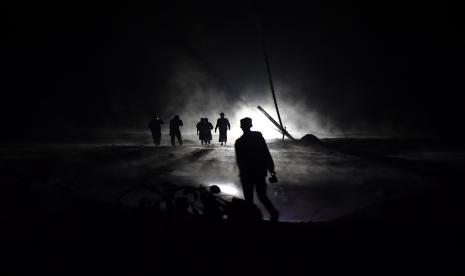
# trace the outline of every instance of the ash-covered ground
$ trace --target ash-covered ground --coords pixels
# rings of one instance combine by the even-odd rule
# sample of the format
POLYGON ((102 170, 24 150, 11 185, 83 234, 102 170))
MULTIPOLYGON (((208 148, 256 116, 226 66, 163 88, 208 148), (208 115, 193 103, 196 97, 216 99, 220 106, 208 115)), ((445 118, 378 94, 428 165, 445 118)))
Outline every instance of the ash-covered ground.
MULTIPOLYGON (((432 246, 445 250, 462 248, 460 234, 462 230, 463 192, 465 155, 464 146, 457 142, 443 143, 438 141, 387 139, 322 139, 320 143, 311 143, 270 140, 268 144, 275 163, 279 181, 268 186, 268 194, 281 213, 281 224, 264 226, 265 237, 282 241, 281 245, 290 246, 287 239, 299 239, 319 248, 329 245, 358 246, 374 243, 376 248, 386 253, 383 248, 393 241, 403 243, 412 240, 414 253, 432 246)), ((61 245, 55 250, 66 250, 83 240, 95 240, 95 232, 113 237, 104 243, 103 248, 113 248, 115 239, 124 240, 133 247, 133 238, 124 235, 140 235, 137 245, 144 244, 143 248, 149 250, 149 245, 166 238, 157 235, 160 225, 135 223, 131 215, 137 213, 140 199, 154 197, 149 191, 137 187, 150 187, 164 193, 174 186, 194 187, 216 185, 222 189, 222 198, 242 197, 233 143, 223 148, 214 142, 209 146, 200 146, 193 136, 185 138, 184 146, 170 147, 165 137, 161 147, 153 147, 145 137, 138 143, 88 144, 34 145, 12 145, 1 148, 2 202, 1 220, 12 232, 13 248, 23 248, 35 243, 33 254, 39 254, 52 244, 71 243, 70 247, 61 245)), ((191 224, 180 224, 173 231, 189 236, 199 232, 221 236, 222 244, 229 244, 223 233, 237 232, 238 230, 196 227, 191 224)), ((266 220, 268 215, 261 205, 257 202, 266 220)))
MULTIPOLYGON (((188 136, 183 146, 171 147, 165 143, 158 147, 148 144, 52 145, 21 146, 2 148, 2 179, 13 190, 21 186, 22 196, 39 211, 46 213, 64 212, 71 208, 79 208, 79 203, 69 199, 78 198, 107 203, 117 203, 120 196, 127 190, 140 185, 150 185, 162 190, 171 185, 195 187, 217 185, 221 188, 225 197, 232 196, 243 197, 235 157, 233 142, 223 147, 214 142, 208 146, 202 146, 188 136)), ((276 167, 279 183, 269 183, 268 192, 271 199, 281 211, 281 220, 288 222, 313 222, 333 220, 385 199, 408 195, 412 195, 436 188, 437 182, 430 174, 430 166, 437 163, 441 170, 447 164, 449 171, 465 160, 464 150, 438 145, 430 150, 425 149, 427 142, 372 139, 326 139, 319 145, 304 145, 287 141, 272 140, 268 142, 276 167)))

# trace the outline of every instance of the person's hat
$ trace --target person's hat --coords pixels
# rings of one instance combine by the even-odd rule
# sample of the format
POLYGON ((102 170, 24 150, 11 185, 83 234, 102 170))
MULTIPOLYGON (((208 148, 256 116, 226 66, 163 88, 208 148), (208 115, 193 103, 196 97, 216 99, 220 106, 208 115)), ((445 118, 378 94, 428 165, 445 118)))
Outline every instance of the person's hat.
POLYGON ((246 117, 240 120, 240 122, 241 128, 242 126, 247 127, 251 127, 252 125, 252 119, 248 117, 246 117))

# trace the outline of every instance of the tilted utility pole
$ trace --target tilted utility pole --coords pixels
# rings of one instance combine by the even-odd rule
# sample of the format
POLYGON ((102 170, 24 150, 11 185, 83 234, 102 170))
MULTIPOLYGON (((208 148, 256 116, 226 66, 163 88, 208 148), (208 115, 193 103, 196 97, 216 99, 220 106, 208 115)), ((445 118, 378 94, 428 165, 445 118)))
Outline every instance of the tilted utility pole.
MULTIPOLYGON (((262 51, 264 56, 267 72, 267 74, 273 98, 274 103, 276 110, 279 123, 280 127, 281 130, 285 130, 284 126, 283 126, 278 106, 273 82, 272 77, 269 61, 264 37, 262 33, 262 29, 260 19, 258 15, 257 13, 257 15, 256 22, 258 39, 261 45, 262 51)), ((284 139, 284 134, 283 136, 283 141, 284 139)))
POLYGON ((257 106, 258 109, 273 123, 273 125, 277 127, 280 133, 282 133, 284 140, 284 136, 287 136, 289 139, 294 140, 296 140, 287 132, 286 128, 283 128, 260 106, 257 106))

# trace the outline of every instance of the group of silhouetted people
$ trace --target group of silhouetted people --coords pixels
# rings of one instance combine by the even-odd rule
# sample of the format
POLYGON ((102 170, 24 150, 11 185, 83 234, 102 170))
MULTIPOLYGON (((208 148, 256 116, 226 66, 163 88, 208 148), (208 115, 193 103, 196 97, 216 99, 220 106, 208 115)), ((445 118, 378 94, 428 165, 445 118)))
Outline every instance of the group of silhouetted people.
POLYGON ((197 134, 202 145, 210 144, 210 142, 212 139, 212 135, 211 130, 213 129, 213 125, 208 121, 208 118, 201 118, 199 122, 198 122, 196 126, 197 130, 197 134))
MULTIPOLYGON (((196 126, 197 130, 197 134, 202 145, 209 145, 212 139, 212 135, 211 130, 213 129, 213 125, 208 121, 208 118, 201 118, 196 126)), ((184 124, 177 114, 170 121, 170 129, 169 134, 171 138, 171 145, 175 147, 175 141, 177 138, 179 145, 182 145, 182 140, 180 128, 184 124)), ((226 145, 227 139, 227 131, 230 130, 230 124, 228 119, 224 117, 224 113, 221 112, 215 128, 215 133, 219 128, 219 141, 222 146, 226 145)), ((160 145, 161 139, 161 125, 165 123, 157 116, 155 114, 153 118, 149 123, 148 126, 152 133, 153 141, 156 146, 160 145)))
MULTIPOLYGON (((197 134, 202 145, 209 145, 212 138, 211 130, 213 129, 213 125, 208 121, 208 118, 201 118, 197 125, 196 124, 197 130, 197 134)), ((230 124, 228 119, 224 117, 224 113, 222 111, 215 127, 215 134, 219 128, 219 141, 221 144, 221 146, 226 145, 227 139, 227 131, 230 130, 230 124)))
MULTIPOLYGON (((175 115, 170 121, 169 129, 170 128, 169 134, 171 138, 171 142, 172 146, 175 146, 175 138, 177 138, 179 144, 182 145, 182 139, 180 130, 180 126, 183 126, 183 122, 180 119, 178 115, 175 115)), ((155 114, 153 118, 149 123, 148 126, 151 131, 154 144, 158 146, 159 144, 160 146, 161 138, 161 125, 165 123, 157 116, 155 114)))
MULTIPOLYGON (((252 123, 252 119, 247 117, 240 120, 240 126, 243 131, 243 135, 235 141, 235 146, 236 158, 240 173, 240 176, 245 202, 251 206, 254 206, 253 201, 254 189, 258 198, 269 213, 271 221, 277 221, 279 217, 279 212, 273 205, 267 196, 266 188, 267 190, 266 178, 269 171, 270 175, 269 182, 277 182, 276 173, 274 169, 274 163, 266 143, 261 133, 256 131, 251 131, 252 123)), ((211 130, 214 128, 207 118, 202 118, 197 124, 197 134, 202 145, 209 144, 212 139, 211 130)), ((179 144, 182 145, 182 140, 180 130, 180 126, 184 126, 182 121, 177 114, 170 122, 170 128, 171 144, 175 147, 175 138, 177 138, 179 144)), ((227 131, 230 130, 230 124, 227 118, 224 117, 224 113, 220 113, 220 117, 217 121, 215 132, 219 128, 219 142, 225 145, 227 141, 227 131)), ((155 145, 159 145, 161 137, 161 125, 163 121, 155 115, 149 125, 155 145)))

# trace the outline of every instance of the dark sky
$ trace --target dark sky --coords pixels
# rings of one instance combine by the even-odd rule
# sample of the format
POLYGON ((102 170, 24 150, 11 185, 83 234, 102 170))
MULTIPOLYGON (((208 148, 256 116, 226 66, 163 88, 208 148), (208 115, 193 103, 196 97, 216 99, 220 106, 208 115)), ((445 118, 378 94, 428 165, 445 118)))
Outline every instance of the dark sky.
POLYGON ((402 1, 340 2, 325 1, 305 3, 258 1, 256 10, 250 1, 225 1, 226 4, 199 2, 189 4, 169 1, 171 5, 154 3, 149 6, 79 4, 47 5, 42 3, 33 5, 20 4, 7 6, 1 45, 2 91, 1 100, 3 139, 59 139, 74 131, 144 129, 151 113, 156 112, 168 119, 176 112, 184 114, 182 102, 193 102, 189 88, 179 86, 178 76, 186 77, 188 85, 195 79, 196 91, 218 89, 224 100, 220 105, 237 102, 240 97, 253 97, 250 87, 257 89, 257 97, 269 97, 265 68, 257 36, 256 19, 261 18, 273 74, 280 99, 302 102, 309 111, 318 113, 323 125, 328 123, 342 131, 397 136, 424 135, 446 137, 463 134, 464 103, 463 88, 463 20, 458 8, 443 0, 435 3, 402 1), (187 63, 189 70, 179 71, 187 63), (289 93, 284 87, 292 87, 289 93))

